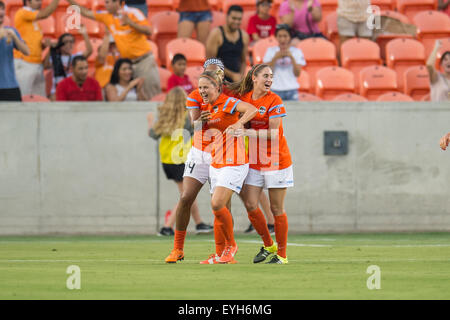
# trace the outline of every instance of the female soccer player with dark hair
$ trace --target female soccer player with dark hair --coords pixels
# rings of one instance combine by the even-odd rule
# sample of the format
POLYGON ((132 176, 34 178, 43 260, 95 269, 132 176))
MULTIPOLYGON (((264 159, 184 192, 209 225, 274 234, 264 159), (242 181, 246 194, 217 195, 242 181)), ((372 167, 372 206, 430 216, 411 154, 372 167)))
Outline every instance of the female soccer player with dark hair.
POLYGON ((264 241, 264 245, 254 259, 255 263, 263 262, 271 253, 276 253, 268 263, 281 264, 288 263, 286 251, 288 230, 288 222, 284 204, 287 188, 293 187, 293 172, 291 156, 283 130, 282 117, 286 116, 286 110, 280 97, 270 90, 273 78, 273 72, 268 64, 260 64, 253 67, 242 81, 234 84, 230 87, 241 100, 249 103, 256 107, 258 111, 257 115, 250 122, 251 129, 244 129, 240 132, 249 138, 249 146, 250 168, 242 191, 240 195, 248 212, 249 218, 264 241), (268 189, 271 210, 275 218, 275 235, 278 246, 273 243, 266 225, 261 211, 258 207, 258 199, 264 187, 268 189))

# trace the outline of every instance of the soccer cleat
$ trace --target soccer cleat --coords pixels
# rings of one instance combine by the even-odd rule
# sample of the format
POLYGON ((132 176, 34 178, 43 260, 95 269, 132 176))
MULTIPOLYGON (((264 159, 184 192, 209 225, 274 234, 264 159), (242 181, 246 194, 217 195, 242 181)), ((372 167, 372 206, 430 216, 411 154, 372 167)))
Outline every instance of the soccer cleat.
POLYGON ((165 260, 166 263, 175 263, 178 261, 184 260, 184 254, 182 250, 178 249, 173 249, 169 255, 165 260))
POLYGON ((288 259, 282 257, 277 254, 278 255, 274 255, 270 261, 265 264, 288 264, 288 259))
POLYGON ((278 248, 276 243, 269 247, 267 247, 262 246, 259 252, 255 257, 253 261, 255 263, 259 263, 264 261, 269 255, 277 252, 278 248))
POLYGON ((238 249, 238 248, 237 244, 236 246, 230 246, 226 247, 218 261, 220 263, 230 263, 235 259, 233 259, 238 249))
POLYGON ((211 254, 208 258, 208 259, 201 261, 200 260, 200 264, 218 264, 219 256, 216 254, 211 254))
POLYGON ((157 235, 160 236, 174 236, 174 232, 172 228, 168 227, 162 227, 160 231, 159 231, 157 235))
POLYGON ((213 226, 208 225, 204 223, 200 223, 196 225, 196 233, 199 234, 204 233, 208 233, 213 232, 214 229, 213 226))

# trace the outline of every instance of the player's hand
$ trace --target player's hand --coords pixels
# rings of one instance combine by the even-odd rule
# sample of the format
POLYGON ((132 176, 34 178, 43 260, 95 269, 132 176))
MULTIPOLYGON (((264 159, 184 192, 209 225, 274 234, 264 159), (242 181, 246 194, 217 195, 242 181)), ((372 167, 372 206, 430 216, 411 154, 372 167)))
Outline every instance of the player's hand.
POLYGON ((132 21, 128 15, 122 10, 119 10, 119 14, 121 17, 122 26, 123 25, 129 25, 133 22, 132 21))
POLYGON ((11 37, 10 31, 14 32, 10 29, 2 28, 1 26, 0 31, 0 40, 4 38, 6 38, 7 43, 10 44, 11 40, 12 35, 11 37))
POLYGON ((202 111, 200 115, 200 120, 203 122, 208 122, 211 118, 211 113, 208 111, 202 111))
POLYGON ((244 126, 239 121, 229 126, 226 130, 226 134, 233 135, 235 135, 242 131, 244 128, 244 126))
POLYGON ((446 150, 446 149, 448 146, 450 142, 450 133, 447 134, 443 137, 441 138, 440 142, 440 146, 442 150, 446 150))

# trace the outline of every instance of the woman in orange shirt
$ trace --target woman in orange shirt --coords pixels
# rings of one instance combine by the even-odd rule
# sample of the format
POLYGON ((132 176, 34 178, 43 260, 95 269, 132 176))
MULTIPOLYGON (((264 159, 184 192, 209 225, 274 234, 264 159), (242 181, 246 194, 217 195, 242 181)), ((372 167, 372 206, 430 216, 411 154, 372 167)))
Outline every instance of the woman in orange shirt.
POLYGON ((293 187, 293 172, 291 156, 283 130, 282 117, 286 116, 286 110, 280 97, 270 90, 273 78, 273 72, 269 65, 264 64, 254 66, 240 82, 233 84, 231 88, 240 99, 253 105, 258 111, 257 115, 250 122, 251 129, 242 129, 239 133, 249 137, 249 154, 250 168, 240 195, 248 212, 250 220, 263 239, 264 245, 254 259, 255 263, 263 262, 270 254, 277 252, 268 263, 284 264, 288 263, 286 251, 288 228, 288 223, 284 205, 287 188, 293 187), (258 200, 263 188, 268 189, 271 209, 275 219, 275 234, 277 245, 273 244, 261 211, 258 207, 258 200))

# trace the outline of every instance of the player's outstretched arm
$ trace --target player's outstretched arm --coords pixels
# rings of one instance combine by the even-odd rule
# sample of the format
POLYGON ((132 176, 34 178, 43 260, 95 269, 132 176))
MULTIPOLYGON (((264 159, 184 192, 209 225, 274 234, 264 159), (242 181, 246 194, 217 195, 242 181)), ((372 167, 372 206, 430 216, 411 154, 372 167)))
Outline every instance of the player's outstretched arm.
POLYGON ((36 20, 40 20, 48 18, 57 8, 59 3, 59 0, 52 0, 49 5, 39 11, 36 17, 36 20))
POLYGON ((450 133, 447 133, 446 135, 441 138, 440 142, 440 146, 443 150, 447 150, 446 149, 448 146, 450 142, 450 133))

